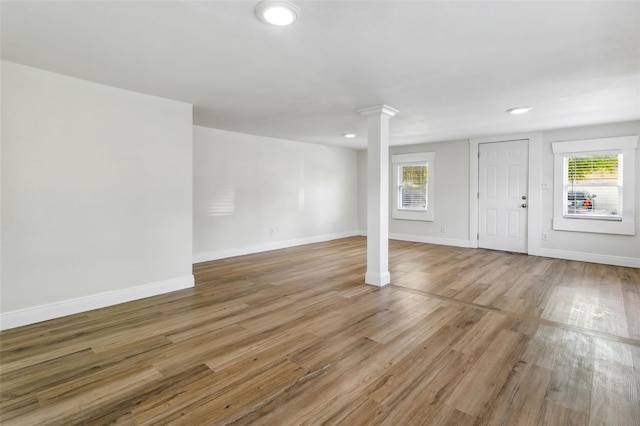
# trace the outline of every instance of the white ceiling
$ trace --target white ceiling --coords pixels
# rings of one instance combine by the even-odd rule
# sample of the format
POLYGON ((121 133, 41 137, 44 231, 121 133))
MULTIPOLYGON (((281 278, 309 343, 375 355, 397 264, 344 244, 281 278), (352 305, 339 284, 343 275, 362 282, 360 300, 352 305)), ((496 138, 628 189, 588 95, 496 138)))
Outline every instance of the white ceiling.
POLYGON ((252 12, 257 1, 204 1, 8 2, 1 1, 2 58, 12 61, 116 87, 193 103, 195 124, 228 130, 294 140, 358 148, 366 147, 366 119, 355 113, 357 109, 385 103, 401 111, 391 122, 391 145, 447 140, 640 119, 640 2, 585 2, 327 1, 297 1, 302 11, 301 19, 291 27, 272 27, 259 21, 252 12), (507 108, 524 105, 534 107, 531 113, 516 117, 505 113, 507 108), (358 137, 349 141, 341 136, 344 132, 358 132, 358 137))

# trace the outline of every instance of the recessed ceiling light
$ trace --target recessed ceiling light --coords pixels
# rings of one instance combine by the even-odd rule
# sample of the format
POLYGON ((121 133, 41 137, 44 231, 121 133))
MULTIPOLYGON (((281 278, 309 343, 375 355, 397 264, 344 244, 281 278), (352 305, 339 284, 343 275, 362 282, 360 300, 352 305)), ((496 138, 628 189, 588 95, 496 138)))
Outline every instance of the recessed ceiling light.
POLYGON ((355 138, 356 136, 356 134, 352 133, 345 133, 342 135, 346 138, 355 138))
POLYGON ((511 108, 507 110, 508 113, 516 115, 519 114, 523 114, 528 112, 532 110, 532 108, 530 107, 514 107, 516 108, 511 108))
POLYGON ((264 0, 257 4, 255 8, 255 13, 258 18, 264 22, 267 23, 278 26, 285 26, 294 23, 299 17, 301 13, 300 9, 296 5, 289 1, 271 0, 264 0))

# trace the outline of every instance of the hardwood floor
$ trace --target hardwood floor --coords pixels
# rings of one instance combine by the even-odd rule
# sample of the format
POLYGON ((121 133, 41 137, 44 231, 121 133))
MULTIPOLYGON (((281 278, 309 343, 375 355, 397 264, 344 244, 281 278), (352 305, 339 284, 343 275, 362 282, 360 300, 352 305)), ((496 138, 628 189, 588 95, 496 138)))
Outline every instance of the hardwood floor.
POLYGON ((553 425, 578 424, 640 425, 640 270, 482 250, 390 241, 392 285, 382 288, 364 286, 365 238, 353 238, 194 265, 195 288, 19 328, 0 333, 1 420, 3 425, 68 424, 268 424, 273 425, 328 424, 359 425, 464 424, 553 425))

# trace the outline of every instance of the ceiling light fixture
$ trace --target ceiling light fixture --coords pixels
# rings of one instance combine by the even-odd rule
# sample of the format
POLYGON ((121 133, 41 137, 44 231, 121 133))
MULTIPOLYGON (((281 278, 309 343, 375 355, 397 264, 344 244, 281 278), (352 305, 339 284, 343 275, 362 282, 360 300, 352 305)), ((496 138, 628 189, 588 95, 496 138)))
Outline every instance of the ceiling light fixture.
POLYGON ((508 113, 516 115, 526 113, 532 110, 532 108, 530 107, 514 107, 516 108, 511 108, 507 110, 508 113))
POLYGON ((255 15, 262 21, 266 23, 278 26, 284 26, 292 24, 300 17, 301 11, 296 5, 289 1, 271 0, 263 0, 255 6, 255 15))
POLYGON ((356 134, 352 133, 345 133, 342 135, 346 138, 355 138, 356 136, 356 134))

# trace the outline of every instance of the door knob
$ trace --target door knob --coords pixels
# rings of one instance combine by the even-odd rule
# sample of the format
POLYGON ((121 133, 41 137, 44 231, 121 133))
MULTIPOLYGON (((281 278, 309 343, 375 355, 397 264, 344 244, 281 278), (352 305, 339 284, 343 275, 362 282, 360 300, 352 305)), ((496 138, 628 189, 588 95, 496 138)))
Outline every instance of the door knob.
POLYGON ((526 208, 527 206, 526 202, 525 204, 524 202, 521 206, 522 208, 526 208))
POLYGON ((521 198, 523 199, 521 200, 526 200, 527 198, 526 194, 525 196, 524 194, 521 198))

